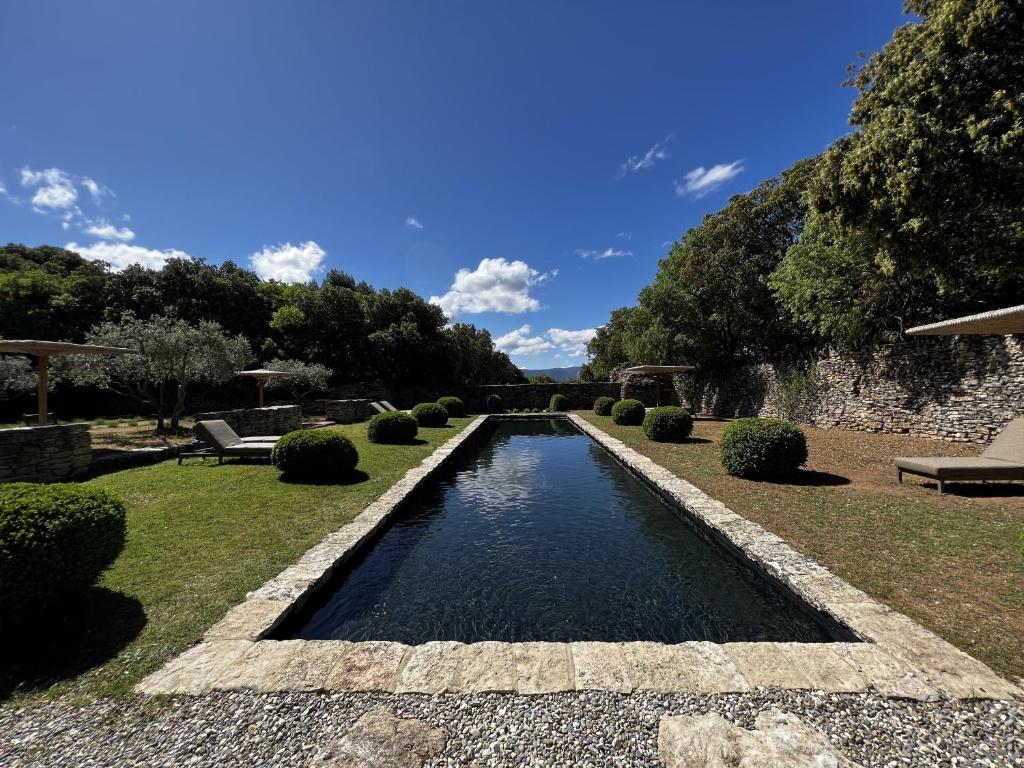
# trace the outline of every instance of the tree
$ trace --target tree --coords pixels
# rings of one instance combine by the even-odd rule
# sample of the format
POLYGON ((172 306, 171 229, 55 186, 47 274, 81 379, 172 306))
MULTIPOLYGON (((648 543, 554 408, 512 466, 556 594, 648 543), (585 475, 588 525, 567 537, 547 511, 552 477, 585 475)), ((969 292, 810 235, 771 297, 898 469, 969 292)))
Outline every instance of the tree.
POLYGON ((265 366, 270 370, 285 372, 291 374, 287 377, 278 377, 267 379, 266 388, 273 390, 283 390, 289 393, 294 400, 301 400, 308 395, 317 392, 322 392, 327 390, 332 373, 330 369, 318 363, 308 363, 298 360, 285 360, 275 359, 265 366))
POLYGON ((176 395, 171 415, 170 429, 178 429, 189 386, 200 382, 217 383, 228 380, 253 358, 248 343, 242 335, 230 336, 216 322, 204 321, 194 324, 161 316, 142 321, 129 314, 117 323, 107 321, 93 328, 87 335, 87 343, 126 347, 138 350, 138 354, 114 356, 68 356, 69 376, 77 383, 101 386, 156 406, 158 413, 158 429, 164 429, 165 409, 165 392, 168 386, 176 384, 176 395))
POLYGON ((551 376, 547 374, 536 374, 528 377, 528 382, 532 384, 551 384, 556 383, 556 380, 551 376))
POLYGON ((0 355, 0 400, 8 399, 15 396, 29 392, 35 389, 37 385, 37 378, 28 359, 20 356, 0 355))
MULTIPOLYGON (((1018 0, 911 0, 905 5, 922 19, 897 29, 890 41, 855 73, 849 82, 859 90, 850 119, 857 131, 830 147, 810 188, 813 209, 828 216, 833 236, 823 242, 818 230, 799 257, 806 264, 818 253, 835 261, 828 248, 851 239, 868 254, 865 295, 881 290, 893 297, 911 287, 916 300, 889 309, 899 314, 872 319, 886 332, 933 317, 1017 303, 1024 287, 1024 130, 1024 8, 1018 0)), ((846 317, 834 321, 846 328, 859 321, 846 317)))

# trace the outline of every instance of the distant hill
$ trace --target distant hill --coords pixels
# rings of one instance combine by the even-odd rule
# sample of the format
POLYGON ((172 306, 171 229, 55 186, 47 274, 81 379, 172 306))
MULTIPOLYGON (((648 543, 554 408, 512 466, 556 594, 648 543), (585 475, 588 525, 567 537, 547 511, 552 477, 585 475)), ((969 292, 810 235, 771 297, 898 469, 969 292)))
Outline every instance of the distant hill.
POLYGON ((528 378, 535 375, 545 374, 550 376, 557 381, 563 381, 572 380, 578 378, 581 366, 572 366, 568 367, 543 369, 523 369, 524 375, 528 378))

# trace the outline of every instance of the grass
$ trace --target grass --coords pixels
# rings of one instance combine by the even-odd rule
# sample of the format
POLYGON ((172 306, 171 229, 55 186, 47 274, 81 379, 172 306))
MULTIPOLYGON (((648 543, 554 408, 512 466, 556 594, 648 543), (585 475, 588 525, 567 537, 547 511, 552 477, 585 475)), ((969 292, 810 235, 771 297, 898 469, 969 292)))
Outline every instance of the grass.
POLYGON ((675 445, 649 442, 639 427, 619 427, 608 418, 581 411, 584 418, 784 539, 873 597, 906 614, 1002 674, 1013 677, 1024 677, 1024 563, 1019 535, 1024 526, 1024 486, 1007 484, 950 485, 946 495, 939 497, 931 483, 913 481, 898 486, 891 458, 898 455, 974 455, 980 448, 922 439, 806 428, 810 454, 808 468, 795 483, 753 482, 728 476, 718 461, 718 441, 725 422, 697 420, 691 442, 675 445))
POLYGON ((269 463, 227 462, 219 467, 214 460, 188 460, 180 467, 173 461, 99 477, 89 482, 120 494, 129 505, 126 549, 97 586, 48 626, 31 636, 5 631, 5 663, 0 669, 0 696, 20 705, 63 695, 74 701, 128 694, 137 681, 200 639, 204 631, 251 591, 295 561, 301 553, 352 518, 437 447, 471 422, 470 418, 452 419, 450 427, 419 430, 417 445, 379 446, 366 441, 366 424, 331 427, 352 439, 361 455, 356 475, 347 484, 311 485, 284 483, 269 463))

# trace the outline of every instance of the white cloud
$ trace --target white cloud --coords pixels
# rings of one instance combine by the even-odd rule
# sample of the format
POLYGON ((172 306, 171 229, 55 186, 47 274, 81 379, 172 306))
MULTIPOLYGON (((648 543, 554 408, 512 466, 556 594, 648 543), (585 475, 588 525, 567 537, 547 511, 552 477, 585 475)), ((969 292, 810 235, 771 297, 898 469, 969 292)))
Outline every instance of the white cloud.
POLYGON ((109 194, 113 194, 112 190, 88 177, 82 177, 80 181, 81 186, 88 190, 92 198, 94 203, 98 203, 103 196, 109 194))
POLYGON ((744 169, 739 160, 728 164, 719 164, 707 169, 702 166, 694 169, 687 174, 682 181, 675 181, 675 188, 677 195, 699 198, 713 191, 742 172, 744 169))
POLYGON ((494 343, 496 348, 510 355, 521 356, 531 356, 555 349, 555 345, 539 336, 530 337, 531 325, 524 325, 496 339, 494 343))
POLYGON ((166 260, 173 258, 191 258, 188 253, 175 249, 157 250, 124 243, 100 242, 90 245, 80 245, 74 242, 68 242, 64 248, 78 253, 86 259, 107 262, 114 271, 119 271, 133 264, 137 264, 152 269, 160 269, 166 260))
POLYGON ((620 249, 612 247, 601 250, 577 249, 576 254, 585 259, 592 259, 596 261, 602 260, 607 258, 633 256, 633 251, 620 249))
POLYGON ((262 279, 275 280, 286 283, 307 283, 319 269, 326 255, 325 251, 314 241, 307 241, 296 245, 286 243, 266 247, 262 250, 250 255, 250 264, 262 279))
POLYGON ((616 237, 626 240, 630 240, 633 238, 630 232, 622 231, 617 233, 616 237))
POLYGON ((530 288, 556 276, 557 270, 547 273, 541 273, 522 261, 510 261, 500 258, 484 258, 474 270, 460 269, 456 274, 450 290, 442 296, 431 296, 430 302, 441 307, 447 317, 451 318, 462 313, 472 314, 486 312, 521 313, 540 309, 540 302, 529 294, 530 288))
POLYGON ((666 240, 661 243, 660 247, 662 248, 666 248, 672 245, 674 241, 670 240, 666 240))
POLYGON ((627 174, 651 168, 659 161, 670 157, 665 147, 672 137, 671 135, 660 142, 655 143, 645 154, 632 156, 625 161, 620 168, 618 177, 622 178, 627 174))
POLYGON ((405 224, 410 227, 419 230, 423 230, 423 225, 416 217, 410 216, 405 219, 405 224))
MULTIPOLYGON (((135 236, 134 231, 127 227, 120 228, 101 219, 89 222, 84 229, 85 233, 89 234, 104 240, 114 240, 123 242, 127 242, 133 240, 135 236)), ((62 226, 67 229, 67 222, 64 222, 62 226)))
POLYGON ((570 357, 581 357, 587 354, 586 345, 596 335, 597 329, 593 328, 577 330, 568 330, 554 328, 547 330, 547 336, 560 350, 570 357))
POLYGON ((38 209, 64 210, 74 208, 77 199, 77 195, 72 178, 65 172, 56 168, 35 171, 26 167, 21 170, 21 182, 23 186, 36 189, 30 202, 38 209))

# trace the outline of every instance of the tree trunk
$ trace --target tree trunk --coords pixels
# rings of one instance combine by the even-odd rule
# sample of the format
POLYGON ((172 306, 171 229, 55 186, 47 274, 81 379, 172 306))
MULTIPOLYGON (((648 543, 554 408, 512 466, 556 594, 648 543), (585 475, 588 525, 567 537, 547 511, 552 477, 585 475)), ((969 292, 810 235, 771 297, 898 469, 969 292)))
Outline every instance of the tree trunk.
POLYGON ((186 394, 186 387, 183 383, 179 383, 177 389, 175 405, 172 412, 170 425, 172 430, 176 431, 179 427, 180 418, 184 408, 186 394))
POLYGON ((163 431, 165 427, 165 380, 161 380, 159 384, 158 393, 158 407, 157 430, 163 431))

